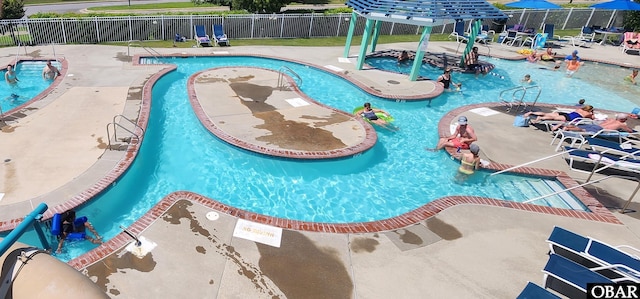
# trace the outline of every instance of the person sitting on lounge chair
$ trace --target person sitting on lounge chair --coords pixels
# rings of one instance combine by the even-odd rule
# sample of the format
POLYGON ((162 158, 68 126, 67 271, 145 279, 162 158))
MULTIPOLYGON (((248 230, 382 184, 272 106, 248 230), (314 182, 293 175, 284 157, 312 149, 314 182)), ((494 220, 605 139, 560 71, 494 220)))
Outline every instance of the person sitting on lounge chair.
POLYGON ((586 106, 578 108, 570 113, 560 112, 552 112, 548 113, 540 112, 535 112, 531 111, 524 114, 523 116, 526 118, 532 115, 537 115, 536 119, 532 120, 532 123, 536 123, 545 120, 570 121, 579 118, 585 118, 594 119, 593 106, 589 105, 584 105, 586 106))
POLYGON ((569 131, 576 131, 594 133, 598 132, 602 130, 623 131, 631 133, 634 132, 626 123, 629 115, 622 113, 616 115, 615 119, 610 119, 603 122, 599 124, 588 124, 573 126, 566 126, 562 129, 569 131))

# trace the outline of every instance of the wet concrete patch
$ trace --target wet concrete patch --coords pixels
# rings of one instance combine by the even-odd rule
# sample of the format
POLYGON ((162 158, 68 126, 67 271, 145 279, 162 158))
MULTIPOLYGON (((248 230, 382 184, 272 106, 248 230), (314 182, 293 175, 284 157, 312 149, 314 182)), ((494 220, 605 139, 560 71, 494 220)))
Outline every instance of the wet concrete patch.
MULTIPOLYGON (((377 247, 380 243, 379 241, 373 238, 357 237, 352 240, 350 244, 350 249, 355 253, 360 253, 365 252, 370 253, 375 251, 377 247)), ((375 234, 377 238, 377 236, 379 235, 375 234)))
POLYGON ((113 295, 117 295, 121 292, 115 287, 109 287, 109 278, 112 274, 117 273, 126 274, 128 269, 144 272, 150 272, 155 268, 156 264, 151 253, 148 254, 142 258, 139 258, 129 252, 124 251, 121 255, 113 254, 102 260, 98 263, 91 266, 86 269, 86 274, 95 281, 96 285, 102 287, 105 292, 113 295))
POLYGON ((256 243, 260 254, 259 266, 261 271, 275 283, 287 298, 317 298, 321 299, 328 298, 352 298, 354 285, 345 265, 340 258, 337 250, 333 248, 319 247, 302 233, 294 231, 284 231, 282 237, 282 246, 278 248, 256 243))
POLYGON ((453 240, 463 237, 462 233, 455 227, 443 221, 436 217, 432 217, 428 219, 427 218, 426 223, 427 227, 441 238, 447 240, 453 240))
POLYGON ((413 226, 382 233, 388 238, 402 251, 405 251, 427 246, 443 239, 423 225, 418 224, 413 226))

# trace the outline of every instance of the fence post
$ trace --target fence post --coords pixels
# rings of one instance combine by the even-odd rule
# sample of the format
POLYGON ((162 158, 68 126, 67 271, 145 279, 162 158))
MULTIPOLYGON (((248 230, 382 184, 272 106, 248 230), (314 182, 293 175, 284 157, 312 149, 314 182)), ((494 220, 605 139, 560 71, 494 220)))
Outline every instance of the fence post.
POLYGON ((593 15, 595 11, 595 8, 592 8, 591 13, 587 21, 587 23, 583 26, 587 26, 588 27, 591 21, 593 15))
POLYGON ((606 28, 610 28, 612 24, 614 19, 617 12, 617 10, 613 10, 610 18, 607 24, 606 28))
POLYGON ((527 13, 527 9, 525 7, 522 11, 518 24, 522 24, 523 19, 525 14, 527 13))
POLYGON ((164 15, 161 15, 161 33, 162 39, 164 42, 165 38, 165 28, 164 19, 164 15))
POLYGON ((566 26, 567 22, 568 24, 568 20, 569 20, 574 8, 572 8, 574 7, 570 8, 569 12, 562 27, 563 30, 565 30, 566 26))
POLYGON ((94 19, 96 31, 97 42, 100 43, 100 39, 99 28, 97 17, 94 17, 94 19))
POLYGON ((542 21, 539 27, 539 30, 542 30, 545 22, 546 22, 547 17, 549 13, 549 9, 547 9, 544 16, 542 21))
POLYGON ((311 13, 311 17, 308 33, 308 37, 311 38, 312 30, 313 26, 314 16, 315 13, 313 12, 311 13))
POLYGON ((133 40, 132 25, 132 23, 131 16, 128 16, 129 30, 130 36, 129 40, 133 40))
POLYGON ((285 16, 286 15, 282 14, 282 18, 280 32, 280 38, 284 37, 283 36, 284 30, 285 16))

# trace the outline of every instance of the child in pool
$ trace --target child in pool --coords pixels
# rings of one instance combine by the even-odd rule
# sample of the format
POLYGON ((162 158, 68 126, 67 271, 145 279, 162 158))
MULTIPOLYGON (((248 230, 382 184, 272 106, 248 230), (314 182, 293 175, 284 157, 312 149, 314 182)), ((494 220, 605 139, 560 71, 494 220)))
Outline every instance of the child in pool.
POLYGON ((638 69, 633 69, 631 74, 625 77, 624 80, 627 81, 631 82, 632 84, 636 85, 636 78, 638 74, 638 69))
POLYGON ((458 172, 465 175, 469 175, 473 174, 475 170, 479 169, 481 166, 479 154, 480 147, 473 143, 469 147, 469 152, 464 152, 460 157, 461 166, 458 168, 458 172))

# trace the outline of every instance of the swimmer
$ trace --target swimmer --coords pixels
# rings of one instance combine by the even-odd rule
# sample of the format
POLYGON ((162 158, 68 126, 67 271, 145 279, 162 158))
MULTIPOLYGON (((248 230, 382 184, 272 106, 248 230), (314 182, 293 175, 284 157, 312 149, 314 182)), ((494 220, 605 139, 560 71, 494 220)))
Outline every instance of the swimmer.
POLYGON ((638 74, 638 69, 633 69, 631 74, 625 77, 624 80, 627 81, 631 82, 632 84, 636 85, 636 78, 638 74))
POLYGON ((13 85, 17 84, 19 81, 15 72, 12 65, 8 65, 7 68, 5 75, 5 80, 8 84, 13 85))
POLYGON ((533 81, 532 82, 530 74, 526 74, 522 80, 521 78, 521 82, 524 83, 531 84, 533 81))
POLYGON ((578 70, 582 65, 582 62, 577 59, 577 57, 573 57, 572 59, 567 62, 566 73, 567 77, 572 77, 578 70))
POLYGON ((52 80, 61 75, 61 74, 57 67, 53 66, 51 62, 52 61, 48 61, 43 69, 42 74, 43 79, 48 80, 52 80))

